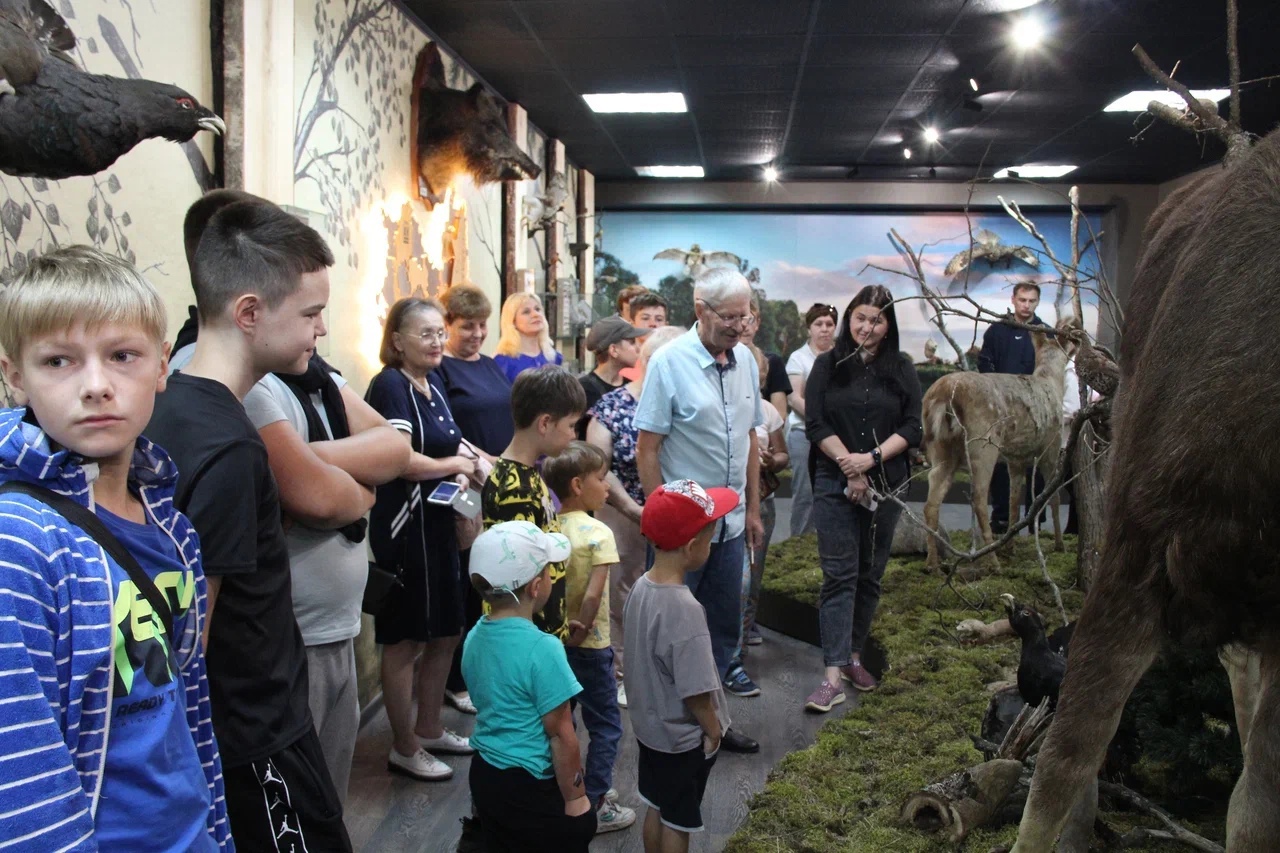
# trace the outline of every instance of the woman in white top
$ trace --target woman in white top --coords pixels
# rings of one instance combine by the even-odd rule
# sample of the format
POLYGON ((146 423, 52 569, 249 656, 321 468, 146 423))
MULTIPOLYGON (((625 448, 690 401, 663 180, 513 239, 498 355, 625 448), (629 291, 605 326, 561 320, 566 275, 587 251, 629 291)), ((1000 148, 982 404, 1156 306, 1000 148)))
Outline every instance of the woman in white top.
POLYGON ((837 309, 832 305, 815 304, 807 310, 805 321, 808 332, 808 342, 789 356, 786 369, 793 390, 788 399, 792 413, 787 418, 786 442, 792 471, 792 499, 790 523, 790 535, 794 537, 813 531, 812 512, 813 497, 809 469, 810 448, 805 429, 805 384, 817 356, 833 347, 838 315, 837 309))

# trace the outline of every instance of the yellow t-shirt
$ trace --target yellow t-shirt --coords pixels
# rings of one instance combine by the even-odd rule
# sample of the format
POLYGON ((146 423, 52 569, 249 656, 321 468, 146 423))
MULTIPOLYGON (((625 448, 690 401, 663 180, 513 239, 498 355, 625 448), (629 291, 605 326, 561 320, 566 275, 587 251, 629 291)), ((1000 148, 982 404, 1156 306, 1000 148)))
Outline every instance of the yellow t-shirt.
MULTIPOLYGON (((580 611, 592 570, 600 566, 617 564, 620 560, 612 531, 603 523, 582 511, 572 511, 559 515, 561 531, 571 542, 572 552, 566 564, 566 607, 568 619, 576 619, 580 611)), ((594 624, 580 647, 594 649, 610 648, 609 587, 606 582, 594 624)))

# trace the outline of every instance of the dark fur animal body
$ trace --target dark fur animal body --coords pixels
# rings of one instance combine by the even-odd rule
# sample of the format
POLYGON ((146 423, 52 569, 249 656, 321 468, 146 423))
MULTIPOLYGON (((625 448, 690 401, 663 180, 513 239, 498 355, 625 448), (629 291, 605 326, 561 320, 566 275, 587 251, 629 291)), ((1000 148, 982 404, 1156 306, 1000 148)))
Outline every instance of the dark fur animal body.
POLYGON ((1061 823, 1100 764, 1127 697, 1164 642, 1241 644, 1262 656, 1262 688, 1245 753, 1246 769, 1233 796, 1228 823, 1228 850, 1271 851, 1280 832, 1280 658, 1280 532, 1275 514, 1280 494, 1280 355, 1274 343, 1280 320, 1280 132, 1273 132, 1230 166, 1204 175, 1175 193, 1152 218, 1126 313, 1119 386, 1112 420, 1115 438, 1107 481, 1106 528, 1101 563, 1077 625, 1054 724, 1042 750, 1015 853, 1047 852, 1061 823))
POLYGON ((418 98, 417 113, 418 170, 433 200, 439 201, 447 187, 461 174, 470 174, 477 184, 538 178, 542 170, 518 146, 509 133, 504 110, 479 82, 465 90, 452 89, 445 84, 442 65, 437 52, 423 57, 428 64, 421 88, 414 95, 418 98))

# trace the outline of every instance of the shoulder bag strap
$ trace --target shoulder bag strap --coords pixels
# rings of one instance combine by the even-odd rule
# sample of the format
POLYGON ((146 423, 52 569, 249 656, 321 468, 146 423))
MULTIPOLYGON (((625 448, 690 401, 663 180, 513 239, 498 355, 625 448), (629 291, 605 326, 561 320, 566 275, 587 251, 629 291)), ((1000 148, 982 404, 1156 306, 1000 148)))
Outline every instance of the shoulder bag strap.
POLYGON ((176 639, 172 609, 151 578, 132 555, 109 530, 99 517, 90 510, 68 497, 45 488, 22 482, 12 481, 0 485, 0 493, 11 492, 24 494, 43 503, 86 532, 124 569, 137 589, 148 602, 159 618, 169 640, 170 654, 174 655, 173 643, 176 639))

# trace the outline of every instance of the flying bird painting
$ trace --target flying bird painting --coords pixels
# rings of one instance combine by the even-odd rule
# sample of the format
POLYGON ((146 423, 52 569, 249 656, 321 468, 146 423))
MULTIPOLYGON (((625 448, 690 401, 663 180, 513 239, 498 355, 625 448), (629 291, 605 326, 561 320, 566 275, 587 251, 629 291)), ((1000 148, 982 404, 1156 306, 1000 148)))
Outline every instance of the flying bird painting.
POLYGON ((223 134, 225 122, 184 90, 169 84, 86 73, 71 56, 77 39, 63 18, 44 0, 0 0, 0 170, 13 176, 55 179, 96 174, 110 166, 144 139, 161 138, 180 143, 188 141, 201 131, 223 134))
POLYGON ((1020 261, 1034 268, 1039 268, 1039 258, 1029 246, 1012 246, 1001 243, 997 234, 983 228, 973 235, 973 245, 952 257, 946 266, 945 271, 946 276, 953 276, 961 272, 979 260, 985 260, 992 265, 1003 261, 1007 266, 1011 266, 1014 260, 1020 261))
POLYGON ((732 266, 736 268, 741 266, 741 259, 736 254, 722 251, 703 252, 698 244, 693 244, 688 251, 677 248, 671 248, 663 250, 654 255, 654 260, 675 260, 683 263, 687 275, 692 278, 696 278, 709 267, 722 266, 732 266))

